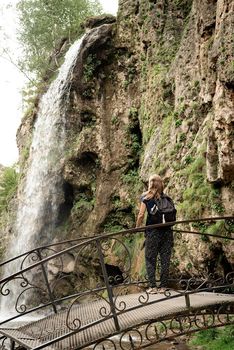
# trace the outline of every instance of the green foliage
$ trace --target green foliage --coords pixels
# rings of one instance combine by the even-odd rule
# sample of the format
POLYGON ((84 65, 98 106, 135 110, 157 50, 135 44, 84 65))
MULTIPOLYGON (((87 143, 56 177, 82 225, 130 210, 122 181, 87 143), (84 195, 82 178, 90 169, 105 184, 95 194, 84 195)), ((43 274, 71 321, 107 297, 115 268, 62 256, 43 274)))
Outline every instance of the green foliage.
MULTIPOLYGON (((120 225, 116 224, 114 225, 110 223, 109 223, 105 225, 104 228, 104 232, 110 233, 123 231, 124 230, 123 226, 119 224, 120 225)), ((118 255, 117 253, 116 255, 118 255)))
POLYGON ((85 193, 81 193, 78 200, 74 203, 72 210, 75 212, 91 211, 93 209, 95 202, 94 198, 88 198, 88 197, 85 193))
POLYGON ((216 212, 220 214, 224 213, 225 210, 221 203, 213 203, 211 206, 212 209, 216 211, 216 212))
POLYGON ((138 116, 138 109, 135 107, 131 107, 129 110, 129 117, 133 119, 134 120, 136 120, 138 116))
MULTIPOLYGON (((231 225, 225 224, 225 220, 219 220, 214 223, 194 222, 192 226, 197 230, 202 233, 205 233, 215 235, 220 235, 225 237, 229 237, 231 236, 231 232, 233 232, 233 228, 231 225)), ((201 239, 207 241, 209 237, 203 236, 201 236, 201 239)), ((227 240, 228 244, 230 241, 227 240)))
POLYGON ((127 67, 127 73, 126 78, 124 82, 124 89, 127 89, 128 85, 132 83, 136 74, 136 67, 132 64, 127 67))
POLYGON ((124 238, 120 240, 123 241, 124 246, 118 242, 115 243, 114 252, 118 257, 120 257, 127 253, 125 248, 124 245, 125 245, 128 250, 129 251, 131 256, 132 256, 134 245, 134 236, 130 234, 130 235, 122 237, 124 238))
POLYGON ((114 115, 113 115, 111 119, 111 123, 114 125, 118 125, 119 124, 119 120, 118 116, 114 115))
POLYGON ((190 156, 192 155, 187 155, 184 160, 184 162, 187 166, 187 164, 191 164, 194 160, 194 157, 190 156))
POLYGON ((178 258, 176 257, 174 258, 173 256, 171 263, 174 267, 178 267, 180 264, 180 262, 178 258))
POLYGON ((230 350, 234 349, 234 325, 230 325, 230 326, 223 327, 219 329, 218 328, 214 328, 202 331, 196 334, 190 342, 191 346, 192 345, 202 346, 202 350, 230 350))
POLYGON ((0 177, 0 214, 4 213, 3 212, 8 210, 9 205, 10 201, 13 197, 15 195, 18 183, 18 181, 19 175, 13 167, 6 167, 0 177))
POLYGON ((191 8, 193 2, 190 0, 173 0, 173 2, 177 8, 177 10, 178 10, 182 11, 185 17, 188 16, 189 12, 190 12, 191 8))
POLYGON ((132 106, 129 110, 129 122, 127 127, 126 128, 127 135, 126 142, 126 148, 128 148, 131 150, 131 154, 129 158, 129 164, 131 168, 135 167, 138 162, 141 152, 142 148, 141 143, 141 133, 139 125, 138 114, 138 109, 132 106))
POLYGON ((186 134, 185 133, 181 133, 179 136, 179 142, 184 142, 186 139, 186 134))
POLYGON ((103 228, 104 232, 118 232, 129 228, 133 226, 134 220, 134 218, 131 212, 127 214, 119 208, 115 208, 108 216, 106 219, 106 220, 103 225, 103 228))
POLYGON ((180 119, 176 119, 175 124, 176 128, 177 127, 181 126, 182 122, 182 120, 180 119))
POLYGON ((131 146, 132 152, 134 157, 139 157, 141 149, 141 146, 137 135, 133 134, 131 136, 131 146))
POLYGON ((71 42, 82 34, 81 23, 89 16, 100 14, 101 10, 101 7, 98 0, 20 0, 17 6, 20 23, 20 30, 18 34, 19 39, 24 49, 24 57, 21 63, 21 67, 27 71, 35 73, 37 77, 42 77, 46 68, 46 64, 50 59, 52 54, 58 47, 61 43, 61 39, 66 38, 71 42))
POLYGON ((89 54, 87 58, 83 70, 83 75, 85 79, 86 82, 89 82, 93 77, 95 70, 101 63, 101 61, 97 59, 96 55, 94 54, 89 54))
POLYGON ((93 89, 91 87, 87 87, 89 88, 86 88, 82 94, 82 96, 88 99, 92 98, 93 94, 93 89))
MULTIPOLYGON (((119 235, 120 242, 121 240, 123 244, 122 244, 118 241, 115 242, 113 246, 113 254, 121 259, 122 263, 124 260, 126 265, 130 264, 129 263, 129 256, 127 252, 128 249, 128 251, 132 260, 139 256, 140 253, 145 239, 142 233, 138 233, 136 234, 129 234, 121 237, 121 239, 119 235)), ((137 275, 141 278, 145 278, 146 272, 145 263, 143 262, 140 266, 140 270, 137 271, 137 275)))
POLYGON ((127 173, 122 176, 122 180, 125 184, 130 185, 135 185, 139 180, 139 178, 138 171, 134 169, 135 170, 131 170, 127 173))
POLYGON ((193 265, 190 261, 188 264, 187 262, 186 268, 189 270, 191 270, 193 266, 193 265))

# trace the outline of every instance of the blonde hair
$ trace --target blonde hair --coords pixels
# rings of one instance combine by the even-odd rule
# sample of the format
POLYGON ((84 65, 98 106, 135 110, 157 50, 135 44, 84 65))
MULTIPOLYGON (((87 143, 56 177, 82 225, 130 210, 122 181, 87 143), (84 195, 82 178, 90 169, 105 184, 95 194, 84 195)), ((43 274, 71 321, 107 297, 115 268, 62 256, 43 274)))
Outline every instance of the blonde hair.
POLYGON ((148 184, 148 189, 147 191, 143 193, 143 195, 145 198, 146 199, 159 198, 162 193, 164 188, 164 184, 162 179, 159 175, 155 174, 151 176, 150 176, 148 184))

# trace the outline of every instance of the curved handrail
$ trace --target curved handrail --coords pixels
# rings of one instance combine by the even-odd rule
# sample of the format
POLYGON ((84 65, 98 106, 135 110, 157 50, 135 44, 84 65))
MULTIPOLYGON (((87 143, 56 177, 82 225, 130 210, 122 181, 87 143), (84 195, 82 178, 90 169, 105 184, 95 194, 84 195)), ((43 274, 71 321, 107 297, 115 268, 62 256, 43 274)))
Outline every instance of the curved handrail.
MULTIPOLYGON (((98 238, 107 238, 119 235, 123 235, 125 234, 143 232, 147 229, 161 228, 179 224, 185 224, 197 222, 213 221, 226 220, 234 220, 234 216, 226 216, 222 217, 214 217, 197 219, 189 220, 183 220, 165 223, 163 224, 156 224, 134 228, 129 229, 115 232, 107 233, 99 235, 90 235, 87 237, 80 237, 75 239, 62 241, 48 244, 46 245, 36 247, 19 255, 8 260, 4 261, 0 263, 0 267, 21 257, 34 252, 35 250, 39 250, 49 248, 49 247, 61 245, 78 241, 85 241, 81 243, 86 243, 87 241, 94 240, 98 238)), ((197 234, 215 237, 225 239, 234 240, 234 238, 230 237, 226 237, 222 236, 199 232, 180 230, 179 231, 183 233, 197 234)), ((173 229, 173 231, 177 231, 173 229)), ((0 279, 0 283, 2 282, 0 279)))
MULTIPOLYGON (((172 222, 173 223, 158 224, 129 229, 117 232, 104 234, 104 235, 95 236, 88 238, 83 242, 74 245, 61 251, 51 255, 48 257, 41 260, 37 263, 35 263, 7 277, 0 280, 0 284, 4 283, 7 280, 13 278, 19 274, 19 273, 23 273, 42 264, 63 254, 69 252, 74 249, 81 247, 88 243, 91 243, 96 240, 108 239, 108 238, 120 235, 124 235, 130 233, 134 233, 143 232, 148 229, 160 228, 178 224, 190 223, 204 221, 228 220, 234 220, 234 216, 230 217, 206 218, 207 219, 192 220, 187 220, 172 222)), ((184 233, 199 234, 208 236, 212 234, 203 233, 199 233, 191 231, 184 233)), ((224 239, 234 240, 234 238, 218 236, 224 239)), ((37 249, 34 249, 29 251, 27 254, 35 252, 37 249)), ((50 246, 54 246, 51 244, 48 246, 44 246, 40 249, 45 249, 50 246)), ((22 256, 27 255, 24 253, 22 256)), ((68 244, 71 241, 67 241, 68 244)))

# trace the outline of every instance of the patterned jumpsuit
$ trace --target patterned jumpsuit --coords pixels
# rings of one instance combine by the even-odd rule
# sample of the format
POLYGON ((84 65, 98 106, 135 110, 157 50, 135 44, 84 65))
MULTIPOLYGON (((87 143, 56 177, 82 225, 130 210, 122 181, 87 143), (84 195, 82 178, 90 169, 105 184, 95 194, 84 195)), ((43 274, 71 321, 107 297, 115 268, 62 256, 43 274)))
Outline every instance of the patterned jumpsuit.
MULTIPOLYGON (((157 258, 159 254, 160 260, 160 287, 168 287, 168 282, 170 261, 173 245, 173 233, 171 228, 166 228, 162 229, 147 229, 145 235, 146 235, 145 246, 145 252, 146 270, 149 281, 149 287, 156 287, 156 276, 155 278, 157 258)), ((155 217, 154 221, 148 212, 146 223, 146 227, 148 225, 155 224, 155 217)), ((149 200, 142 198, 141 200, 145 203, 147 208, 149 200)))

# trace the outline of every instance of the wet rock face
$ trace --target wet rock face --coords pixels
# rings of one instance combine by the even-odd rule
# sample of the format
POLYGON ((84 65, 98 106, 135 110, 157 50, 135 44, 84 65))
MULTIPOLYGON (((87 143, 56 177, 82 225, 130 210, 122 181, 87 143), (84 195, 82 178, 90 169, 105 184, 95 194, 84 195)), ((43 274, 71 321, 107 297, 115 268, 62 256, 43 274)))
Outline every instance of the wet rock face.
MULTIPOLYGON (((70 219, 74 235, 78 229, 84 232, 103 231, 108 224, 107 219, 110 212, 114 218, 116 212, 117 218, 112 220, 124 228, 125 223, 120 221, 119 211, 115 207, 114 198, 121 198, 123 208, 129 207, 127 190, 123 196, 123 188, 128 186, 123 184, 123 173, 137 166, 138 156, 136 150, 131 146, 133 134, 137 149, 141 134, 137 116, 137 111, 134 106, 134 95, 136 91, 127 91, 124 85, 128 68, 129 57, 127 51, 114 46, 115 28, 114 24, 105 24, 91 30, 83 42, 76 66, 74 70, 71 94, 71 107, 67 122, 67 147, 69 151, 64 164, 64 180, 73 187, 74 201, 70 219)), ((123 220, 133 223, 132 219, 133 215, 131 211, 123 220)), ((137 89, 137 81, 131 85, 137 89)))
POLYGON ((115 23, 116 21, 116 17, 111 15, 100 15, 102 16, 92 17, 88 19, 87 20, 83 25, 83 27, 87 29, 87 30, 90 29, 97 27, 99 27, 104 24, 108 24, 115 23))

